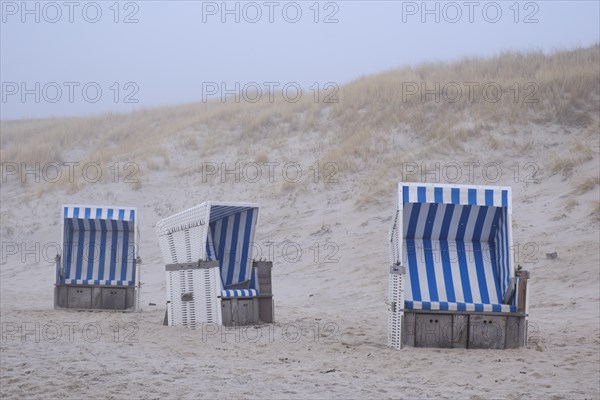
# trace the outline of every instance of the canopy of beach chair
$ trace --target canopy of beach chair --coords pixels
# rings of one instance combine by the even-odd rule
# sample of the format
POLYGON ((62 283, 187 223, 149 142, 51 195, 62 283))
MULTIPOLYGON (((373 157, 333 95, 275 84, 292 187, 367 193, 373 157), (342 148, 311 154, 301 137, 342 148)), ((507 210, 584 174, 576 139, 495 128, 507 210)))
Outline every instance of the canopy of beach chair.
POLYGON ((58 278, 57 284, 102 285, 135 286, 135 260, 137 256, 136 225, 136 209, 129 207, 111 207, 63 205, 62 274, 58 278))
POLYGON ((511 192, 509 187, 456 186, 438 184, 400 183, 399 188, 399 198, 397 219, 392 238, 391 254, 393 263, 401 262, 406 268, 406 279, 404 297, 406 309, 465 311, 516 312, 515 304, 503 304, 503 299, 515 270, 511 260, 511 192))

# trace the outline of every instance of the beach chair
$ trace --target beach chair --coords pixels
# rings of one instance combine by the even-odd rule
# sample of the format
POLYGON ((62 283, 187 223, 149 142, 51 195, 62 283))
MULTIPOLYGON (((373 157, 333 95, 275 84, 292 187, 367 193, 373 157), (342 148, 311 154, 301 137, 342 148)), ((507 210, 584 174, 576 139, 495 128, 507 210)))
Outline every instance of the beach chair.
POLYGON ((106 207, 83 205, 63 205, 61 223, 62 232, 61 253, 56 257, 54 308, 109 310, 124 310, 135 311, 139 310, 140 280, 139 267, 141 263, 137 250, 139 235, 137 227, 137 212, 135 208, 127 207, 106 207))
POLYGON ((459 348, 517 348, 525 345, 528 310, 527 285, 528 273, 514 266, 511 229, 512 200, 510 187, 492 187, 413 183, 400 183, 398 189, 398 204, 390 237, 389 322, 388 345, 396 350, 404 346, 459 348))
POLYGON ((195 327, 203 323, 214 323, 228 326, 249 325, 261 322, 270 323, 274 321, 271 282, 272 261, 253 261, 252 255, 259 205, 251 203, 228 203, 208 201, 158 221, 156 228, 161 250, 166 265, 167 301, 165 325, 195 327))

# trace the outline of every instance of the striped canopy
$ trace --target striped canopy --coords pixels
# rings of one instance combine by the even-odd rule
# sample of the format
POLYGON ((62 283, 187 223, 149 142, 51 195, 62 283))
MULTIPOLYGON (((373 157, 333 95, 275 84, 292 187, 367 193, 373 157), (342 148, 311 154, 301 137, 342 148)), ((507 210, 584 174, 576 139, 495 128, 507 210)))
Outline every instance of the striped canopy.
POLYGON ((135 265, 134 261, 137 255, 135 234, 136 228, 136 209, 129 207, 109 207, 64 205, 62 214, 63 218, 63 238, 62 275, 57 283, 62 284, 107 285, 135 286, 135 265))
POLYGON ((192 262, 200 260, 215 260, 219 261, 223 289, 228 289, 233 285, 250 281, 252 276, 252 249, 259 208, 259 204, 249 203, 226 203, 209 201, 163 219, 157 223, 157 231, 166 263, 177 263, 192 262))
POLYGON ((514 304, 501 304, 514 269, 510 255, 511 192, 509 187, 453 186, 448 185, 401 183, 399 188, 398 220, 396 229, 400 230, 402 240, 395 244, 402 249, 394 253, 401 256, 406 269, 407 280, 405 292, 405 308, 418 309, 509 312, 516 310, 514 304))
POLYGON ((250 280, 252 272, 252 248, 254 237, 254 232, 258 215, 258 206, 243 206, 216 204, 212 204, 210 208, 209 226, 206 244, 207 260, 219 260, 223 285, 225 288, 250 280))

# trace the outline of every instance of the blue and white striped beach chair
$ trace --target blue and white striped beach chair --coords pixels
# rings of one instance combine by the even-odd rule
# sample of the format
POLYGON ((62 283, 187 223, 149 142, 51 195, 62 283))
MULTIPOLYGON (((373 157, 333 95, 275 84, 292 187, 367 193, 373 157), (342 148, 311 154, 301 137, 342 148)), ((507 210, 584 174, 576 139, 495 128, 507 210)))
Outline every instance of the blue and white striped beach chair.
POLYGON ((507 187, 455 186, 441 184, 399 183, 398 204, 390 239, 391 268, 389 293, 390 303, 388 344, 395 349, 403 345, 426 347, 512 348, 525 345, 527 309, 526 287, 528 275, 526 271, 516 270, 513 261, 511 216, 512 212, 511 188, 507 187))
POLYGON ((57 256, 55 283, 55 308, 139 310, 139 268, 140 262, 137 249, 139 238, 137 227, 137 212, 135 208, 127 207, 108 207, 77 205, 63 205, 62 210, 62 254, 57 256))
POLYGON ((226 203, 209 201, 161 220, 155 225, 166 267, 167 291, 167 323, 171 326, 184 326, 195 327, 202 323, 215 323, 227 325, 243 325, 273 321, 273 314, 271 284, 271 262, 252 261, 252 253, 259 208, 258 204, 248 203, 226 203))

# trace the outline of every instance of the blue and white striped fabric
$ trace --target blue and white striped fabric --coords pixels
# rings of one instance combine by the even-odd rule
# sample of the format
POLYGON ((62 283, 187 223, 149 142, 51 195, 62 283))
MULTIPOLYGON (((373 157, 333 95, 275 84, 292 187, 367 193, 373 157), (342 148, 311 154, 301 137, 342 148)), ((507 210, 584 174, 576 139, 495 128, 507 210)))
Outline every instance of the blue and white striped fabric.
POLYGON ((235 297, 257 297, 260 293, 259 283, 256 269, 254 267, 252 270, 252 274, 249 287, 248 289, 228 289, 222 290, 221 296, 230 298, 235 297))
POLYGON ((501 207, 509 208, 510 187, 476 187, 460 186, 438 185, 435 186, 415 184, 403 184, 402 191, 403 203, 436 203, 441 204, 472 205, 501 207))
POLYGON ((407 270, 407 284, 405 290, 405 308, 412 309, 466 311, 514 312, 516 306, 501 304, 511 275, 508 229, 510 188, 453 187, 412 184, 404 184, 402 188, 403 226, 403 257, 407 270))
POLYGON ((498 219, 498 228, 493 242, 495 246, 497 261, 497 268, 499 277, 500 291, 503 295, 507 292, 512 272, 511 267, 511 262, 509 250, 511 246, 511 242, 509 242, 508 227, 508 217, 505 211, 503 212, 498 219))
POLYGON ((62 259, 64 275, 61 280, 62 284, 134 286, 135 282, 135 226, 136 208, 115 207, 63 206, 63 254, 62 259))
POLYGON ((254 297, 258 296, 258 291, 254 289, 229 289, 225 290, 222 290, 222 297, 226 297, 230 298, 237 297, 254 297))
POLYGON ((258 213, 258 207, 216 205, 212 204, 210 209, 209 226, 207 237, 206 248, 207 260, 219 260, 222 282, 224 288, 250 280, 252 273, 252 249, 258 213))

